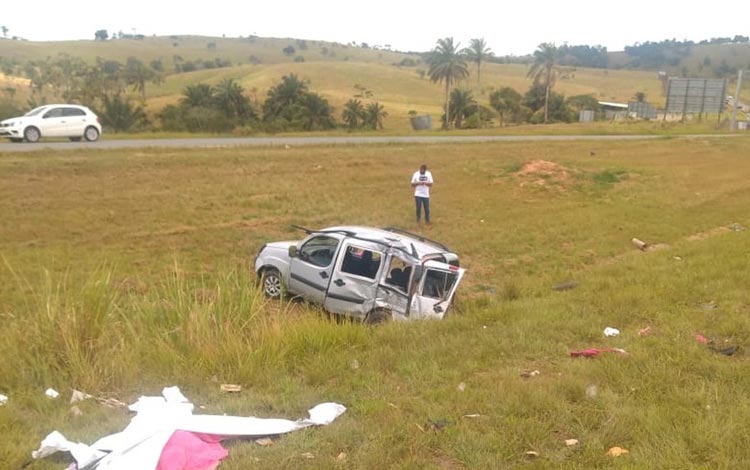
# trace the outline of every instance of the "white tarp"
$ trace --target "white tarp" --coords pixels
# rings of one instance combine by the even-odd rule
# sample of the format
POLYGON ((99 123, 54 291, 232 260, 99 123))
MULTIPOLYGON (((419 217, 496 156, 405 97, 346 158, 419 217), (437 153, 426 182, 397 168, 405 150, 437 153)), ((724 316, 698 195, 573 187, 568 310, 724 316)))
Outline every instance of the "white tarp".
POLYGON ((103 437, 90 446, 69 441, 59 431, 53 431, 42 442, 40 448, 32 453, 34 459, 43 458, 59 451, 70 452, 80 469, 88 467, 100 470, 155 470, 164 447, 174 432, 178 430, 225 436, 263 436, 283 434, 315 425, 328 425, 347 409, 338 403, 322 403, 309 410, 310 418, 295 421, 280 419, 211 415, 192 415, 193 407, 176 386, 163 389, 162 397, 142 397, 128 408, 136 413, 130 423, 122 432, 103 437))

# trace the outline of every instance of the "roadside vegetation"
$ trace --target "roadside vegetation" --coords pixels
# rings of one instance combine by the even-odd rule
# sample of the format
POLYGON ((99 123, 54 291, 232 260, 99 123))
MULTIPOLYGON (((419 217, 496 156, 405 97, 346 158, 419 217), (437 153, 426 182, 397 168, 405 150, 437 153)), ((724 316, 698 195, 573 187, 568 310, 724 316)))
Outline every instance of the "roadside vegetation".
MULTIPOLYGON (((750 343, 747 253, 750 193, 747 182, 749 139, 739 137, 616 142, 557 142, 261 148, 48 152, 0 155, 0 336, 0 392, 10 399, 0 410, 0 461, 17 469, 48 432, 57 428, 72 439, 88 442, 127 423, 130 414, 92 402, 78 404, 83 416, 72 416, 67 399, 72 388, 129 402, 175 383, 206 412, 296 418, 317 402, 334 400, 349 408, 332 426, 280 437, 271 448, 237 441, 222 468, 618 468, 740 468, 750 457, 746 424, 750 416, 746 349, 750 343), (336 320, 300 302, 268 302, 260 296, 248 267, 263 242, 300 237, 291 224, 315 227, 344 223, 403 226, 444 242, 460 254, 468 272, 456 310, 445 321, 367 326, 336 320), (414 227, 408 176, 423 161, 435 172, 432 228, 414 227), (590 359, 569 357, 571 351, 612 347, 627 350, 590 359), (240 395, 220 394, 220 383, 242 384, 240 395), (615 445, 631 452, 614 460, 605 453, 615 445), (47 386, 63 392, 57 401, 43 396, 47 386), (642 252, 631 244, 635 236, 653 247, 642 252), (604 327, 620 328, 620 336, 604 338, 604 327), (731 357, 712 350, 739 347, 731 357), (711 346, 696 341, 696 334, 713 341, 711 346), (569 448, 564 439, 579 440, 569 448)), ((61 468, 61 461, 41 461, 34 468, 61 468)))

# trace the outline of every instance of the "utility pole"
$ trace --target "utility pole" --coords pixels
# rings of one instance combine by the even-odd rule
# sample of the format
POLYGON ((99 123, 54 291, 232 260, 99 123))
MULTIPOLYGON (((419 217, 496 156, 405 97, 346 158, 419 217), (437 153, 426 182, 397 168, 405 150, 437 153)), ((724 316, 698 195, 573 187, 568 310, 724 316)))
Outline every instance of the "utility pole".
POLYGON ((738 78, 736 92, 734 97, 733 108, 733 113, 732 111, 730 130, 736 130, 736 121, 737 111, 739 104, 740 96, 742 81, 743 70, 739 70, 738 74, 738 78))

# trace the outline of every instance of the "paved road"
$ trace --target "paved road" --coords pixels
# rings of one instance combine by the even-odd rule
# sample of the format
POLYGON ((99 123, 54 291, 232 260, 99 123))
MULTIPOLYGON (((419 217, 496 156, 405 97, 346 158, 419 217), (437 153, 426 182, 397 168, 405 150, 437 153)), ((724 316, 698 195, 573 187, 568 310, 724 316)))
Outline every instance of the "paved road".
MULTIPOLYGON (((234 138, 191 138, 169 139, 117 140, 105 140, 92 143, 80 142, 42 142, 34 144, 22 143, 0 143, 0 152, 26 152, 44 150, 107 149, 149 148, 226 148, 248 146, 286 146, 381 144, 425 144, 448 143, 503 142, 528 141, 569 141, 574 140, 605 141, 655 139, 665 137, 658 135, 575 135, 540 136, 530 135, 526 136, 353 136, 319 137, 256 137, 234 138)), ((717 138, 728 137, 728 135, 687 135, 676 137, 691 138, 717 138)))

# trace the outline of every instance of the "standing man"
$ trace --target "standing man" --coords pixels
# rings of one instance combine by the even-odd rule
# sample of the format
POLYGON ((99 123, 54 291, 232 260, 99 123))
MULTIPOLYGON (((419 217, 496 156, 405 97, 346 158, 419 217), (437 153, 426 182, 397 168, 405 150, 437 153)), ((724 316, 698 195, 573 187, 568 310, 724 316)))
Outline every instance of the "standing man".
POLYGON ((433 178, 431 172, 428 171, 426 164, 422 164, 417 172, 414 173, 411 180, 411 184, 414 189, 414 193, 416 205, 416 218, 418 225, 421 220, 421 209, 424 205, 425 217, 426 224, 430 224, 430 207, 429 202, 430 192, 430 188, 433 184, 433 178))

